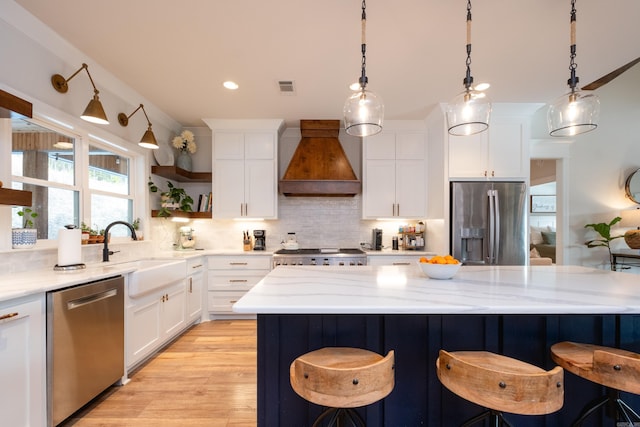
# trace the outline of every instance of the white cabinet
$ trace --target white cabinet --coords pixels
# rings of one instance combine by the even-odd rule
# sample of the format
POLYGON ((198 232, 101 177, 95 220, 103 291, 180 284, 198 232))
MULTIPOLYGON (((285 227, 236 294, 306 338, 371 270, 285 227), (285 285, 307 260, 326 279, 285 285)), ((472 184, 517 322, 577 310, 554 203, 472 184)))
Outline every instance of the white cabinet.
POLYGON ((205 269, 203 257, 196 258, 187 260, 187 287, 186 291, 187 299, 187 323, 190 324, 198 322, 202 315, 204 292, 204 273, 205 269))
MULTIPOLYGON (((272 259, 270 255, 221 255, 219 256, 210 256, 208 260, 208 310, 213 317, 229 317, 234 316, 232 309, 233 304, 264 277, 271 269, 272 259)), ((234 315, 240 317, 242 315, 234 315)))
POLYGON ((0 302, 0 376, 2 384, 0 388, 0 426, 46 426, 46 349, 44 294, 36 296, 0 302))
POLYGON ((283 125, 283 120, 226 120, 204 119, 212 130, 213 140, 213 217, 229 219, 234 218, 254 218, 277 219, 277 151, 278 133, 283 125))
POLYGON ((424 218, 426 214, 426 133, 422 131, 385 130, 373 136, 364 138, 363 161, 363 219, 390 218, 394 217, 403 218, 424 218))
POLYGON ((388 265, 417 265, 420 258, 424 254, 408 254, 406 255, 369 255, 367 260, 368 264, 373 266, 388 265))
POLYGON ((127 367, 130 368, 134 366, 158 349, 186 327, 186 294, 185 277, 175 282, 171 283, 135 298, 127 297, 127 324, 126 335, 127 367))
POLYGON ((489 128, 486 132, 468 136, 448 136, 448 146, 449 150, 448 161, 450 178, 511 178, 526 179, 528 174, 528 160, 529 156, 528 145, 528 140, 526 136, 524 123, 517 121, 492 121, 489 128))

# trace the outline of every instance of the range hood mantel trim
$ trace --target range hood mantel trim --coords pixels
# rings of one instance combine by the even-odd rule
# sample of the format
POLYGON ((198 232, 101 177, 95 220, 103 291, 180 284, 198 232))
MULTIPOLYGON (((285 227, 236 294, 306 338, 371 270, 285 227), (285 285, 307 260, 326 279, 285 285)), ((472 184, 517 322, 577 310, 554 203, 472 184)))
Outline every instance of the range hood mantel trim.
POLYGON ((288 167, 279 184, 279 191, 287 197, 352 197, 361 192, 362 185, 356 176, 338 138, 340 127, 340 120, 301 120, 301 133, 302 137, 293 155, 288 167))

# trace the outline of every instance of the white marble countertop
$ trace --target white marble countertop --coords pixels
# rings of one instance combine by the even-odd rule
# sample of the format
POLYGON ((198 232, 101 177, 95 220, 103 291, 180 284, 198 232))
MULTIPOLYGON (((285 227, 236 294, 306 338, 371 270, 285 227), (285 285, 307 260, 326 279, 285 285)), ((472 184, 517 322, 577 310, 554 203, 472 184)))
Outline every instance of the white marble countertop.
POLYGON ((405 266, 386 266, 336 267, 316 266, 278 267, 273 270, 233 306, 234 312, 266 314, 593 314, 640 313, 640 282, 637 275, 575 266, 463 266, 451 280, 436 280, 425 277, 417 265, 405 266))

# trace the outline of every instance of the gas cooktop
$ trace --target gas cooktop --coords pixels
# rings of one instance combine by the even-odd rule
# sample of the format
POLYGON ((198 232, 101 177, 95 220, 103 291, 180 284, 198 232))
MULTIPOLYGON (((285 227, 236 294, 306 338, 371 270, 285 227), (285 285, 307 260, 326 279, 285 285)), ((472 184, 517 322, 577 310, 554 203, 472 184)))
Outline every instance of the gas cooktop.
POLYGON ((344 248, 314 248, 310 249, 299 249, 293 250, 281 249, 275 252, 273 256, 273 266, 286 265, 322 265, 327 266, 331 265, 346 266, 361 266, 367 264, 367 260, 366 253, 360 249, 344 248))
POLYGON ((365 252, 360 249, 354 248, 313 248, 309 249, 297 249, 293 250, 285 249, 281 249, 273 253, 275 254, 280 255, 330 255, 341 254, 356 255, 365 254, 365 252))

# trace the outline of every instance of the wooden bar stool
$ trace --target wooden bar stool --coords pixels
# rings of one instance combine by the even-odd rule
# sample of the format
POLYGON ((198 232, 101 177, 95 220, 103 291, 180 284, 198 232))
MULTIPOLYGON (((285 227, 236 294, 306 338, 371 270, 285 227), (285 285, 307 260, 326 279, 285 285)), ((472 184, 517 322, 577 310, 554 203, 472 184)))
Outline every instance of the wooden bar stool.
POLYGON ((554 361, 568 371, 578 376, 606 387, 607 394, 601 398, 589 403, 584 407, 572 426, 580 426, 585 419, 601 407, 608 403, 610 408, 615 410, 630 426, 635 425, 633 421, 640 421, 640 416, 627 405, 620 397, 619 392, 623 391, 640 395, 640 355, 629 351, 614 348, 595 345, 571 342, 561 342, 551 346, 551 356, 554 361))
POLYGON ((318 425, 329 416, 329 427, 341 421, 348 421, 354 426, 365 425, 361 417, 353 408, 369 405, 386 397, 394 389, 394 351, 389 351, 386 357, 364 349, 341 347, 327 347, 301 355, 293 361, 290 367, 290 383, 296 393, 308 401, 328 408, 315 420, 314 427, 318 425))
POLYGON ((436 364, 438 378, 443 385, 458 396, 486 408, 484 412, 466 421, 462 426, 469 426, 489 417, 491 426, 512 425, 503 417, 503 412, 524 415, 542 415, 557 411, 562 407, 564 394, 563 377, 563 369, 558 366, 548 372, 536 366, 508 357, 484 351, 470 351, 448 352, 441 349, 436 364))

